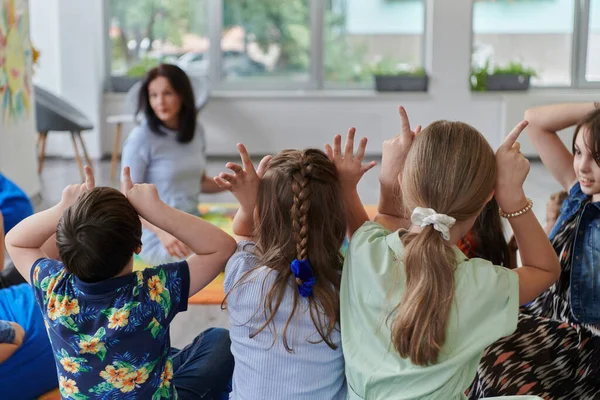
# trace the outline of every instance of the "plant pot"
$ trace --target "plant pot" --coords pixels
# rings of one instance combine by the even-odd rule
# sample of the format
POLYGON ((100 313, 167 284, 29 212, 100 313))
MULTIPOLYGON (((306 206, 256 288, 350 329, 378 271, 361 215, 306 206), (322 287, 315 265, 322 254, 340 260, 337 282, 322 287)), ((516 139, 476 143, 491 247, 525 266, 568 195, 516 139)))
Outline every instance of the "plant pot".
POLYGON ((403 91, 422 92, 426 92, 428 88, 428 75, 421 76, 399 75, 375 75, 375 86, 377 91, 382 92, 396 92, 403 91))
POLYGON ((493 75, 487 75, 487 91, 522 91, 527 90, 530 86, 530 76, 528 75, 497 74, 493 75))
POLYGON ((110 76, 111 88, 112 92, 118 92, 122 93, 124 92, 128 92, 133 85, 141 79, 139 78, 134 78, 126 76, 110 76))

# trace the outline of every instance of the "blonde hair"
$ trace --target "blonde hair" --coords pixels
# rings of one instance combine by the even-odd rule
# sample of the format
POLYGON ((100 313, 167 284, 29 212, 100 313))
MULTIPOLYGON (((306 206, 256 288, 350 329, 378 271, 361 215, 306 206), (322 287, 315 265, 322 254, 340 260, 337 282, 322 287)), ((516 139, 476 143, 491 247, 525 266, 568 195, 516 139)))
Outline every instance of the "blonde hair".
MULTIPOLYGON (((277 336, 274 318, 289 287, 290 280, 296 285, 301 285, 302 281, 294 280, 290 265, 294 259, 310 261, 315 280, 311 295, 307 297, 310 316, 321 339, 333 350, 337 347, 331 339, 332 332, 337 329, 339 318, 339 293, 343 260, 340 252, 345 236, 346 222, 337 169, 322 151, 315 149, 301 150, 285 150, 271 159, 260 183, 257 199, 257 212, 255 237, 258 256, 260 260, 257 268, 268 266, 270 273, 277 273, 270 287, 265 289, 266 277, 263 282, 263 301, 262 308, 265 322, 254 332, 250 334, 251 339, 267 327, 273 332, 274 341, 277 336)), ((283 344, 287 351, 293 351, 287 337, 288 328, 298 307, 299 293, 294 286, 293 294, 293 308, 285 323, 282 334, 283 344)), ((242 284, 254 269, 241 278, 236 285, 242 284)))
MULTIPOLYGON (((470 125, 460 122, 438 121, 430 125, 417 135, 407 157, 402 177, 402 193, 404 205, 409 212, 418 207, 432 208, 439 213, 448 215, 460 222, 477 215, 494 189, 496 177, 496 168, 494 152, 483 136, 470 125)), ((391 328, 392 341, 396 349, 402 357, 409 358, 413 364, 424 366, 436 362, 446 338, 446 333, 454 292, 454 272, 456 268, 456 257, 452 243, 444 240, 439 232, 428 226, 419 233, 408 233, 402 239, 405 247, 404 268, 406 279, 406 288, 402 300, 389 317, 394 319, 391 328)))

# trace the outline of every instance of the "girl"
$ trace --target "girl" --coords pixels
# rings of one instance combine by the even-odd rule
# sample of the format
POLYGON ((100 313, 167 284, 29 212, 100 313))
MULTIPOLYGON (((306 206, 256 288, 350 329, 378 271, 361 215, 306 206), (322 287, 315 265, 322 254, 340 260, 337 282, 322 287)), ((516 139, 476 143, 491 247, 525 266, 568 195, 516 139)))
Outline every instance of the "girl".
MULTIPOLYGON (((238 145, 244 167, 231 163, 226 164, 235 174, 222 173, 214 180, 223 188, 230 190, 240 202, 240 209, 234 218, 233 231, 244 239, 226 266, 224 285, 231 328, 232 351, 235 361, 232 398, 240 399, 346 399, 346 387, 343 358, 339 328, 339 292, 342 263, 340 251, 345 235, 345 214, 337 169, 322 151, 314 149, 284 151, 272 158, 264 158, 256 172, 243 145, 238 145)), ((363 171, 372 168, 370 163, 363 171)), ((364 153, 365 140, 361 149, 364 153)))
POLYGON ((559 216, 550 233, 550 239, 561 264, 560 280, 523 310, 515 333, 490 347, 483 358, 478 371, 478 379, 474 382, 471 397, 525 393, 536 394, 549 399, 594 399, 600 397, 600 368, 597 361, 600 355, 600 293, 596 284, 599 267, 596 255, 600 246, 596 239, 599 233, 600 213, 600 111, 597 103, 582 103, 544 106, 527 110, 525 116, 530 122, 528 133, 543 162, 568 194, 568 198, 564 201, 559 216), (571 154, 555 132, 576 125, 571 154))
MULTIPOLYGON (((196 121, 197 115, 192 86, 188 77, 178 66, 162 64, 148 72, 139 91, 138 113, 143 111, 144 121, 132 131, 124 145, 122 155, 122 166, 130 166, 133 183, 154 183, 159 191, 160 198, 172 207, 191 214, 198 215, 198 197, 201 191, 205 193, 214 193, 222 190, 205 174, 206 162, 206 148, 204 131, 201 124, 196 121)), ((181 260, 190 254, 190 249, 171 235, 143 220, 143 249, 140 255, 141 259, 148 264, 155 265, 181 260)))
POLYGON ((500 265, 512 269, 517 266, 515 243, 512 239, 507 243, 501 218, 497 211, 498 209, 497 201, 493 197, 478 217, 473 227, 457 244, 460 250, 469 258, 482 258, 491 262, 495 265, 500 265))
MULTIPOLYGON (((530 166, 515 143, 526 123, 522 122, 510 133, 496 155, 480 133, 470 126, 459 122, 436 121, 415 136, 410 130, 405 112, 401 107, 403 129, 399 136, 384 143, 380 178, 382 195, 389 197, 380 204, 392 204, 393 186, 400 178, 403 210, 380 209, 381 213, 393 213, 369 222, 354 185, 343 185, 351 239, 344 266, 340 294, 342 339, 350 399, 461 399, 472 381, 483 350, 499 338, 510 334, 516 327, 519 304, 526 304, 550 286, 558 277, 559 263, 542 228, 531 211, 531 201, 526 199, 522 187, 530 166), (468 260, 456 246, 459 239, 469 231, 485 205, 494 194, 501 208, 499 212, 509 220, 519 243, 524 266, 515 270, 499 267, 481 259, 468 260), (410 225, 405 219, 408 212, 412 225, 409 230, 396 231, 397 227, 410 225)), ((351 171, 352 147, 347 145, 345 155, 341 154, 341 138, 336 136, 332 153, 342 182, 347 180, 346 173, 351 171)))

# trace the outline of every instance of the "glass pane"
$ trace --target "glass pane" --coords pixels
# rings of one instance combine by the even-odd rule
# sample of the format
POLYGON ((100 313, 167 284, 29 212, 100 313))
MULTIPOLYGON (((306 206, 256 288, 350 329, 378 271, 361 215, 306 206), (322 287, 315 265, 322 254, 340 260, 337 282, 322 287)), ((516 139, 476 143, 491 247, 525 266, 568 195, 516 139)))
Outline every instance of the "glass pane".
POLYGON ((307 81, 309 77, 310 49, 310 13, 308 0, 224 0, 223 27, 221 45, 221 67, 222 79, 226 81, 263 81, 268 80, 307 81))
POLYGON ((586 81, 600 81, 600 0, 591 0, 590 5, 589 25, 587 54, 586 77, 586 81))
POLYGON ((425 10, 422 0, 327 0, 324 20, 324 72, 326 81, 333 83, 373 84, 373 73, 391 73, 397 70, 421 70, 423 63, 424 16, 425 10))
POLYGON ((574 0, 475 0, 473 12, 473 51, 472 62, 474 68, 481 68, 487 64, 489 69, 510 67, 511 70, 518 70, 520 66, 533 69, 537 76, 532 77, 531 85, 544 86, 552 86, 571 85, 571 65, 574 0))
POLYGON ((113 76, 126 75, 133 78, 142 77, 147 70, 162 62, 176 64, 194 75, 205 75, 209 69, 207 56, 209 45, 207 30, 206 0, 110 0, 110 28, 109 32, 112 48, 111 71, 113 76))

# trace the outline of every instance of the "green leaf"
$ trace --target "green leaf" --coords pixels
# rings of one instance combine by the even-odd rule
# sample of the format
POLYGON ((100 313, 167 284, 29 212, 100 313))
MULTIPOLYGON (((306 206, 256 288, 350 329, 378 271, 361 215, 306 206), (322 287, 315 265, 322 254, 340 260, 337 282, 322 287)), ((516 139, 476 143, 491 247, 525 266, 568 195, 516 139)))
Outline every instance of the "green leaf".
POLYGON ((48 276, 44 278, 40 284, 40 289, 44 291, 45 292, 47 291, 49 283, 51 279, 52 278, 48 276))
POLYGON ((161 294, 159 298, 159 305, 163 308, 165 315, 165 317, 168 316, 170 309, 170 302, 168 302, 162 294, 161 294))
POLYGON ((152 398, 152 400, 160 400, 162 397, 162 391, 160 387, 153 395, 152 398))
POLYGON ((100 347, 97 353, 95 354, 101 359, 99 360, 104 361, 107 353, 106 347, 105 347, 104 343, 101 342, 99 345, 100 347))
POLYGON ((137 369, 132 365, 126 362, 122 361, 116 361, 112 363, 114 364, 113 365, 119 369, 128 369, 129 371, 133 371, 137 369))
POLYGON ((103 382, 97 385, 90 389, 89 390, 90 393, 101 394, 105 392, 109 392, 115 388, 109 383, 105 381, 103 381, 103 382))
POLYGON ((133 296, 138 296, 139 294, 139 288, 136 284, 136 286, 134 286, 133 291, 133 296))
POLYGON ((102 327, 97 330, 98 331, 94 334, 94 338, 102 339, 105 336, 106 332, 105 328, 103 327, 102 327))
POLYGON ((79 332, 79 329, 77 325, 74 321, 70 316, 66 317, 62 315, 59 319, 59 323, 72 331, 77 332, 79 332))
POLYGON ((101 311, 101 314, 105 315, 106 317, 110 317, 110 315, 111 315, 117 311, 119 309, 113 308, 109 308, 101 311))
POLYGON ((132 302, 128 303, 120 310, 129 311, 134 308, 139 306, 140 304, 140 302, 132 302))
POLYGON ((160 333, 162 329, 162 327, 158 321, 154 318, 152 320, 144 330, 150 330, 150 333, 155 340, 160 333))
POLYGON ((164 286, 165 286, 166 280, 166 275, 165 271, 161 269, 158 275, 160 280, 163 285, 164 286))

